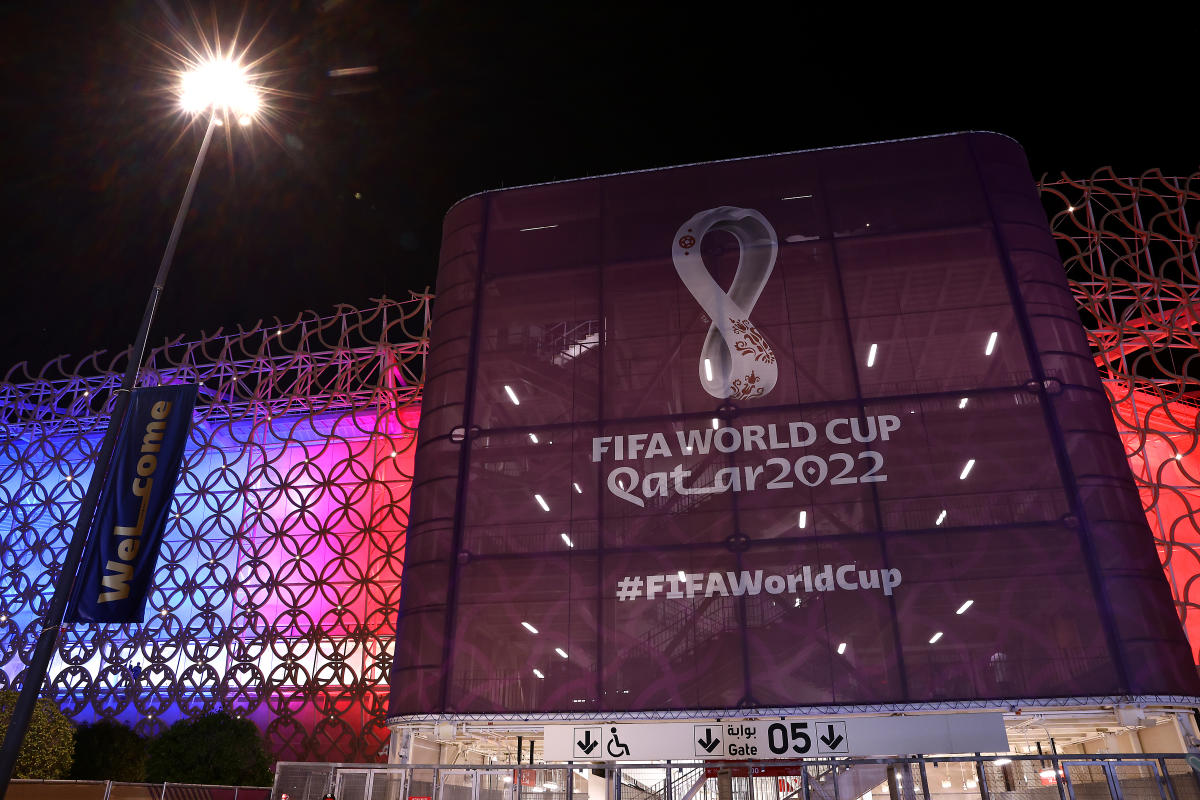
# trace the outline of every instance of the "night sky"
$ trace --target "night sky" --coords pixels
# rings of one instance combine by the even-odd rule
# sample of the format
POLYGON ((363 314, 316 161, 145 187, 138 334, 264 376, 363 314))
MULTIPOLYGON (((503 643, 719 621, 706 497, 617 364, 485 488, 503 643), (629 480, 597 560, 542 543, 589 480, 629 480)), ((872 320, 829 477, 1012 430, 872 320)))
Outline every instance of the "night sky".
POLYGON ((1158 166, 1170 175, 1196 172, 1200 152, 1189 117, 1194 104, 1194 68, 1156 40, 1172 21, 1058 21, 1011 7, 971 6, 933 17, 907 6, 885 18, 861 4, 828 15, 804 3, 788 14, 769 4, 686 5, 558 2, 553 4, 307 0, 186 5, 182 0, 6 4, 0 12, 3 130, 0 151, 5 248, 0 373, 19 360, 39 365, 58 354, 122 349, 132 340, 204 129, 176 111, 169 52, 219 31, 261 60, 272 109, 265 121, 213 142, 151 340, 315 311, 384 295, 401 297, 434 284, 442 214, 459 198, 486 189, 692 162, 974 129, 1004 132, 1025 145, 1035 177, 1064 170, 1079 178, 1110 164, 1127 175, 1158 166))

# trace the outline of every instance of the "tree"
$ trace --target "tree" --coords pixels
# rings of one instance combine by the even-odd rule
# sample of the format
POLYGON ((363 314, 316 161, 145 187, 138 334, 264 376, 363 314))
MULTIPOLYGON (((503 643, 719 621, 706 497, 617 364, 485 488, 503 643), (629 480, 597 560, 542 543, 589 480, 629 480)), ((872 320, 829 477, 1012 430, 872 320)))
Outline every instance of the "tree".
POLYGON ((146 780, 147 741, 130 727, 115 721, 105 719, 92 724, 83 725, 77 729, 75 740, 75 759, 69 776, 74 779, 95 779, 137 782, 146 780))
POLYGON ((147 744, 146 776, 148 781, 266 786, 271 784, 270 761, 256 727, 250 721, 232 716, 224 711, 196 718, 180 720, 147 744))
MULTIPOLYGON (((37 701, 16 762, 13 777, 18 778, 41 778, 52 779, 65 777, 71 767, 74 748, 74 726, 55 703, 43 697, 37 701)), ((0 735, 6 733, 19 695, 16 690, 0 691, 0 735)))

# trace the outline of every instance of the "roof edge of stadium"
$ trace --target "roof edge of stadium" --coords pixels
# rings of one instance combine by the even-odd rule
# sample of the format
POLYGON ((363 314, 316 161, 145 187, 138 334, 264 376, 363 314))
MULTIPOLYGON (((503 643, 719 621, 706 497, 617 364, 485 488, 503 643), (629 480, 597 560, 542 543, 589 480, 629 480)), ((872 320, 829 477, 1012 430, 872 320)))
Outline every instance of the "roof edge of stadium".
POLYGON ((978 130, 965 130, 946 133, 888 139, 794 150, 771 153, 668 165, 648 168, 619 171, 559 180, 546 181, 484 190, 467 195, 451 204, 443 217, 447 216, 459 205, 473 198, 491 194, 538 187, 559 185, 584 181, 702 166, 810 153, 835 151, 860 147, 972 135, 982 135, 999 136, 1010 140, 1024 152, 1024 146, 1012 136, 998 131, 978 130))

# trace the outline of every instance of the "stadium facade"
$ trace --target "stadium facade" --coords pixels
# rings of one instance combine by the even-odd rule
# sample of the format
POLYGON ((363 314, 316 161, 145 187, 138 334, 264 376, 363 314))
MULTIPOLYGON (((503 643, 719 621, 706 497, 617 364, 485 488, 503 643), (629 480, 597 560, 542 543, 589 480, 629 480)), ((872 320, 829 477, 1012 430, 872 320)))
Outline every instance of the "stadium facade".
MULTIPOLYGON (((387 739, 387 698, 406 549, 407 514, 429 326, 428 295, 320 316, 314 314, 189 343, 172 342, 153 351, 143 383, 199 382, 201 397, 145 624, 139 626, 66 625, 49 679, 51 692, 74 719, 118 718, 149 734, 179 718, 222 707, 257 721, 283 760, 376 761, 387 739)), ((1153 173, 1128 181, 1102 171, 1086 180, 1042 179, 1041 196, 1104 382, 1176 608, 1190 638, 1193 662, 1200 644, 1199 527, 1200 457, 1197 453, 1195 295, 1200 284, 1195 217, 1200 211, 1200 177, 1178 180, 1153 173)), ((5 685, 17 685, 79 503, 122 362, 93 356, 73 364, 61 358, 32 374, 22 366, 9 372, 0 388, 0 527, 4 573, 0 586, 0 657, 5 685)), ((588 349, 593 332, 569 325, 546 325, 526 347, 572 361, 588 349)), ((1151 712, 1131 716, 1119 708, 1128 696, 1079 697, 1079 707, 1107 708, 1118 730, 1135 729, 1151 712)), ((1099 718, 1076 729, 1078 742, 1103 740, 1099 718)), ((487 694, 487 675, 479 673, 480 695, 503 705, 513 694, 487 694)), ((1156 708, 1186 707, 1185 698, 1162 696, 1156 708)))
MULTIPOLYGON (((446 218, 408 539, 404 612, 400 617, 390 710, 396 727, 423 737, 449 721, 468 734, 484 725, 546 724, 546 759, 590 760, 599 741, 607 756, 637 759, 705 757, 708 736, 662 749, 674 729, 651 733, 662 720, 791 720, 802 739, 789 753, 823 752, 801 733, 812 724, 832 732, 855 719, 954 711, 956 721, 1039 707, 1039 717, 1090 716, 1092 729, 1174 727, 1199 695, 1196 676, 1062 264, 1020 146, 1000 135, 968 133, 675 167, 482 193, 460 201, 446 218), (564 340, 545 346, 545 329, 563 330, 564 340)), ((1008 746, 982 741, 961 750, 930 744, 919 752, 994 751, 1008 746)), ((1047 748, 1085 738, 1049 728, 1047 748)), ((723 733, 745 755, 746 729, 723 733)))

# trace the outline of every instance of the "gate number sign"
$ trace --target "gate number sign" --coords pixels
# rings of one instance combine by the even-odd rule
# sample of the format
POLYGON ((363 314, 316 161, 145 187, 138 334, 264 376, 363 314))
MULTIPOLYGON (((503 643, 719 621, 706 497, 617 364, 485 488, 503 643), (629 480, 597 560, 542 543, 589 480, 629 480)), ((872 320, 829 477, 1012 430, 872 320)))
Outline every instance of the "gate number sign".
POLYGON ((703 758, 742 758, 746 759, 802 757, 816 755, 842 755, 850 752, 845 720, 813 721, 792 720, 768 723, 744 723, 700 725, 694 726, 695 756, 703 758))
POLYGON ((697 723, 693 722, 583 723, 545 726, 545 756, 548 761, 612 762, 669 759, 733 760, 787 759, 860 755, 909 755, 920 753, 1004 752, 1009 748, 1001 714, 992 712, 964 714, 920 714, 908 716, 860 716, 834 719, 803 717, 697 723))

